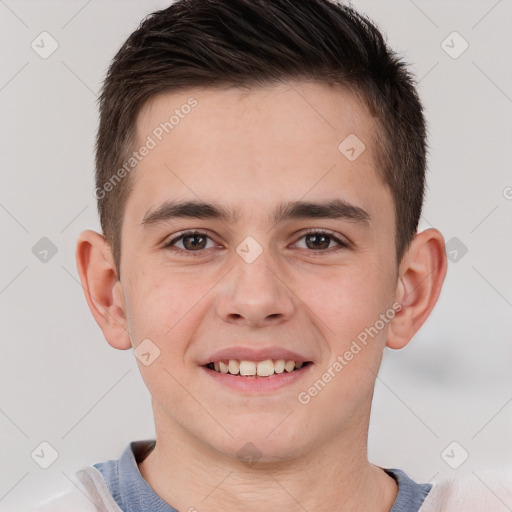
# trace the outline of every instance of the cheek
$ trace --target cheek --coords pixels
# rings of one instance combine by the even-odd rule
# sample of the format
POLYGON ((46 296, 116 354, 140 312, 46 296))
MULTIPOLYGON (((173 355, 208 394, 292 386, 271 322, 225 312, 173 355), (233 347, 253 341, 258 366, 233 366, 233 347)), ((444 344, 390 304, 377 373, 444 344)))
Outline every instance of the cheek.
POLYGON ((198 278, 197 272, 181 271, 174 268, 144 268, 137 271, 127 285, 128 290, 126 304, 128 317, 130 321, 130 334, 143 339, 147 337, 162 341, 167 338, 175 338, 172 332, 194 317, 195 306, 203 299, 211 286, 208 279, 198 278))
POLYGON ((328 409, 341 422, 362 412, 371 395, 381 360, 388 326, 394 315, 392 308, 392 269, 375 264, 365 264, 360 267, 353 266, 330 272, 329 276, 315 277, 315 286, 306 287, 301 292, 307 306, 321 320, 316 324, 322 329, 327 357, 322 363, 317 373, 299 398, 302 404, 307 403, 314 409, 320 411, 328 409))
POLYGON ((193 389, 193 375, 185 365, 184 356, 191 338, 197 327, 201 314, 204 314, 202 300, 211 287, 207 279, 200 279, 191 272, 183 272, 176 269, 154 268, 144 268, 140 267, 128 284, 126 307, 130 325, 129 332, 136 345, 147 339, 151 340, 157 347, 159 354, 149 366, 137 360, 141 375, 154 400, 158 403, 178 421, 184 410, 190 407, 190 396, 186 390, 193 389))
POLYGON ((319 326, 329 342, 332 355, 336 355, 341 351, 345 351, 347 346, 362 332, 374 325, 379 318, 391 305, 392 291, 391 280, 385 276, 390 275, 390 270, 375 264, 360 264, 362 265, 327 269, 322 275, 306 276, 300 280, 300 290, 298 294, 307 306, 319 320, 319 326))

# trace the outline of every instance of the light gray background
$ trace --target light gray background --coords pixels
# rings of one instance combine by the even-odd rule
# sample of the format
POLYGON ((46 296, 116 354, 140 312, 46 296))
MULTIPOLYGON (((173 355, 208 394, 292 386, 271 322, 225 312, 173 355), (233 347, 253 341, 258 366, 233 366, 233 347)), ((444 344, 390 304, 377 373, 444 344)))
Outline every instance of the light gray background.
MULTIPOLYGON (((110 59, 145 14, 168 5, 168 1, 30 1, 0 0, 0 54, 1 157, 0 222, 3 235, 0 286, 1 327, 0 414, 0 509, 30 504, 72 486, 74 472, 83 466, 118 456, 129 441, 154 437, 150 397, 140 377, 132 351, 116 351, 107 344, 89 312, 79 283, 74 260, 75 241, 80 230, 99 227, 93 195, 93 147, 97 120, 96 97, 110 59), (30 46, 43 30, 49 32, 60 46, 48 59, 42 59, 30 46), (46 471, 36 464, 30 454, 45 440, 60 456, 46 471), (54 242, 59 252, 44 264, 31 251, 43 236, 54 242)), ((376 389, 369 444, 370 460, 382 466, 403 468, 412 478, 423 482, 472 471, 480 477, 480 468, 495 468, 510 463, 512 448, 511 324, 512 310, 512 201, 511 144, 512 82, 512 4, 510 0, 452 1, 358 1, 354 2, 383 28, 391 44, 414 64, 430 127, 429 190, 421 228, 436 226, 449 242, 454 236, 467 247, 467 253, 451 264, 439 303, 424 327, 405 350, 386 352, 376 389), (440 454, 454 440, 469 453, 469 458, 456 470, 449 467, 440 454), (455 60, 440 45, 455 30, 469 43, 469 48, 455 60)), ((512 495, 503 489, 492 489, 512 508, 512 495)), ((463 450, 456 445, 451 460, 459 460, 463 450)), ((447 41, 456 51, 461 40, 447 41)))

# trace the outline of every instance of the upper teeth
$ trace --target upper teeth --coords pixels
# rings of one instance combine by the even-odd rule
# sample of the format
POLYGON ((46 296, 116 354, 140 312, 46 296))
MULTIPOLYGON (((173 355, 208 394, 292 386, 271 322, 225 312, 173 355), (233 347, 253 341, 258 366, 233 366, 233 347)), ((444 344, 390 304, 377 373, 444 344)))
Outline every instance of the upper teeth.
POLYGON ((270 359, 258 362, 245 360, 239 360, 229 359, 231 360, 214 362, 214 367, 215 371, 225 374, 229 373, 233 375, 250 376, 256 375, 261 376, 270 376, 275 373, 279 374, 285 372, 291 372, 295 369, 300 369, 303 365, 303 363, 297 363, 292 360, 279 359, 274 361, 270 359))

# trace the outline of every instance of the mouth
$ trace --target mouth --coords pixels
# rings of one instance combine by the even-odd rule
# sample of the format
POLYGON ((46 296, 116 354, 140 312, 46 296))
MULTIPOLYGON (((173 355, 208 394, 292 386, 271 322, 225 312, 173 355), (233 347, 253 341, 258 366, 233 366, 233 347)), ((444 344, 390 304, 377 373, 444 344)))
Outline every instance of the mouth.
POLYGON ((268 359, 261 361, 256 361, 232 359, 223 359, 225 360, 212 361, 202 366, 211 371, 225 375, 230 375, 256 379, 273 377, 275 375, 295 373, 301 371, 313 363, 310 361, 300 361, 280 359, 268 359))

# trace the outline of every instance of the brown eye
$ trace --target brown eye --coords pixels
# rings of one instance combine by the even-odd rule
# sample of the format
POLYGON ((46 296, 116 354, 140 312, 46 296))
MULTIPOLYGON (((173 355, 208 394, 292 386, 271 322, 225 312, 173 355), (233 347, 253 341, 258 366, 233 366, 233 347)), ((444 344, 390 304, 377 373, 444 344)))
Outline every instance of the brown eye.
POLYGON ((190 252, 199 252, 204 249, 215 247, 215 243, 205 233, 197 232, 187 232, 189 233, 184 233, 170 241, 166 246, 168 248, 175 247, 183 251, 190 252))
POLYGON ((184 248, 188 250, 204 249, 206 246, 207 237, 203 235, 197 234, 192 235, 188 235, 182 238, 184 248))
POLYGON ((305 236, 306 246, 310 249, 316 249, 323 250, 328 249, 332 238, 328 235, 322 234, 311 234, 305 236))
POLYGON ((312 231, 305 234, 296 242, 295 247, 302 249, 308 249, 314 252, 322 253, 322 251, 328 252, 332 252, 345 249, 349 247, 348 243, 345 242, 334 234, 329 232, 319 231, 312 231))

